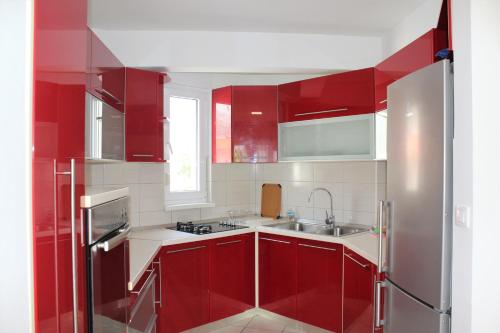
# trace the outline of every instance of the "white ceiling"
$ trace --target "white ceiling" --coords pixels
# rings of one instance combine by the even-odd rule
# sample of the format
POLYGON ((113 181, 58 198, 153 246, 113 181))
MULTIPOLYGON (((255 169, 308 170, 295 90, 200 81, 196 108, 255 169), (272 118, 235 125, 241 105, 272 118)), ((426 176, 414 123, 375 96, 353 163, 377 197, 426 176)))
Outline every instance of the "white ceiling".
POLYGON ((377 36, 385 33, 410 14, 426 0, 258 0, 89 0, 89 27, 106 30, 154 30, 227 31, 328 34, 339 34, 377 36))

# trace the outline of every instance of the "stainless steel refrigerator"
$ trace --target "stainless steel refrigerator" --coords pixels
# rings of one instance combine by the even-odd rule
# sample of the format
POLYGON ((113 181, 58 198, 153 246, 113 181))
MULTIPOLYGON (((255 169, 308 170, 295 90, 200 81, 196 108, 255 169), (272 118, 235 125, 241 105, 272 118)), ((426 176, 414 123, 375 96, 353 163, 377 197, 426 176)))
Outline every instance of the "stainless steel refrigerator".
POLYGON ((453 83, 452 66, 447 59, 422 69, 393 83, 388 90, 387 191, 386 214, 387 234, 384 293, 385 298, 384 333, 450 333, 451 301, 452 202, 452 154, 453 132, 453 83))

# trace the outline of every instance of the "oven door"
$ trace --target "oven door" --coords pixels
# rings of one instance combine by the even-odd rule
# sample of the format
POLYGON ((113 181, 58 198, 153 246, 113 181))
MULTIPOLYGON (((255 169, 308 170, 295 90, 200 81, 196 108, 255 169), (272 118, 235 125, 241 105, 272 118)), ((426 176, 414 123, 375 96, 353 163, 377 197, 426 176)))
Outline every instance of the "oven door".
POLYGON ((113 237, 101 242, 96 243, 90 247, 90 257, 89 268, 90 266, 89 310, 90 332, 95 333, 123 333, 127 331, 127 311, 128 307, 127 286, 129 278, 129 247, 127 236, 130 231, 129 227, 118 231, 113 237))

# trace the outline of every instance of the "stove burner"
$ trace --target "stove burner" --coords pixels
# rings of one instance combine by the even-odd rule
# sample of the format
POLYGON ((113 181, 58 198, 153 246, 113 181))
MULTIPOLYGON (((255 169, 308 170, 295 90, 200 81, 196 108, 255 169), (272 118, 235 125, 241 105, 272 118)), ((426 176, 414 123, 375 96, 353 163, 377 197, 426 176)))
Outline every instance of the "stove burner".
POLYGON ((168 228, 169 229, 200 235, 204 234, 208 234, 216 232, 229 231, 238 229, 247 228, 246 226, 236 225, 230 225, 217 222, 205 223, 195 224, 192 222, 177 222, 176 227, 168 228))

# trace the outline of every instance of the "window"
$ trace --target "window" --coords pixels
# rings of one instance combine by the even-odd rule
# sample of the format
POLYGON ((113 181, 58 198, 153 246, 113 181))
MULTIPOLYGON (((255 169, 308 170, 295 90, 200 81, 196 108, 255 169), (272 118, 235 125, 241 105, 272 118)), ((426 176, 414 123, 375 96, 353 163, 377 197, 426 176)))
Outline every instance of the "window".
POLYGON ((171 85, 165 85, 165 115, 168 120, 165 124, 164 139, 166 156, 169 162, 165 166, 165 204, 167 209, 175 206, 207 203, 209 199, 207 176, 209 166, 209 145, 210 139, 209 126, 210 112, 209 108, 210 92, 202 89, 179 87, 171 85))

